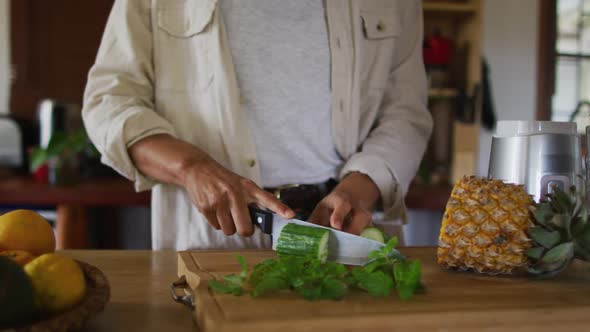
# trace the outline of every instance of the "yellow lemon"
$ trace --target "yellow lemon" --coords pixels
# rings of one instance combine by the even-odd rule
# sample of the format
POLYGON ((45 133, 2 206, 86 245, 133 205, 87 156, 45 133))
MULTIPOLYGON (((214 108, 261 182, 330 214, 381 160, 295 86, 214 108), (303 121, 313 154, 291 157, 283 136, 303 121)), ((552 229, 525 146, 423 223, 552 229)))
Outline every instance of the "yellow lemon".
POLYGON ((34 255, 39 255, 55 251, 55 236, 50 225, 45 219, 35 212, 28 210, 16 210, 4 214, 0 216, 0 251, 5 250, 21 250, 29 252, 34 255))
POLYGON ((25 266, 25 271, 32 281, 38 303, 43 310, 50 312, 58 312, 69 308, 77 304, 85 296, 86 286, 84 275, 80 267, 76 262, 69 258, 58 254, 49 253, 37 257, 25 266))
POLYGON ((8 250, 6 251, 0 251, 0 256, 6 257, 12 260, 21 266, 24 266, 35 258, 32 254, 26 251, 20 250, 8 250))

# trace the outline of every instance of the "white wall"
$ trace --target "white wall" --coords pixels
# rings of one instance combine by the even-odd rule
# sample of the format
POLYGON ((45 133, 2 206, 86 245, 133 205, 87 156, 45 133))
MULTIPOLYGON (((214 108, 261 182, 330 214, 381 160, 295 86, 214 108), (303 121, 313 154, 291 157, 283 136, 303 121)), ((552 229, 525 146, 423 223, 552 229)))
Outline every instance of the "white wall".
MULTIPOLYGON (((489 62, 496 113, 498 120, 531 120, 535 119, 537 54, 538 36, 538 22, 539 0, 484 0, 483 45, 483 54, 489 62)), ((480 136, 480 142, 478 168, 478 174, 487 175, 491 142, 491 133, 482 129, 480 136)))
POLYGON ((7 113, 8 111, 8 107, 10 83, 10 54, 9 21, 10 17, 9 12, 9 0, 0 0, 0 114, 7 113))

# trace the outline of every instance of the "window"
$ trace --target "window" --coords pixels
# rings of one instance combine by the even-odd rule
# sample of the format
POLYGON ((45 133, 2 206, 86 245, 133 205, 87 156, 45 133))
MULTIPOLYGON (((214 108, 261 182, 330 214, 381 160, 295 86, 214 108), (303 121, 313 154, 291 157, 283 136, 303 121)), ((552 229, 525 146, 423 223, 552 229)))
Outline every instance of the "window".
MULTIPOLYGON (((590 102, 590 0, 557 0, 556 37, 555 46, 556 53, 555 72, 555 89, 552 101, 552 112, 551 119, 555 121, 569 121, 580 102, 586 101, 590 102)), ((584 104, 578 115, 586 114, 582 118, 590 123, 589 104, 584 104)), ((581 132, 587 124, 578 123, 578 127, 581 132)))

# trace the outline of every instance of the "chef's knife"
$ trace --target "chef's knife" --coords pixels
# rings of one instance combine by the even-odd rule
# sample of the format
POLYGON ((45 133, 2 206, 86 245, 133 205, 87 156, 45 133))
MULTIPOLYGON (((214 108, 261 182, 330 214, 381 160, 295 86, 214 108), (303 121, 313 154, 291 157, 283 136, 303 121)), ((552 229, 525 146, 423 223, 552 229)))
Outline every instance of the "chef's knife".
POLYGON ((293 223, 305 226, 322 228, 330 230, 328 260, 350 265, 362 265, 367 263, 369 253, 374 250, 378 250, 385 245, 379 242, 330 228, 295 219, 291 219, 287 220, 269 211, 263 210, 250 206, 249 207, 250 216, 254 225, 258 226, 263 232, 272 236, 272 249, 276 251, 276 242, 284 226, 289 223, 293 223))

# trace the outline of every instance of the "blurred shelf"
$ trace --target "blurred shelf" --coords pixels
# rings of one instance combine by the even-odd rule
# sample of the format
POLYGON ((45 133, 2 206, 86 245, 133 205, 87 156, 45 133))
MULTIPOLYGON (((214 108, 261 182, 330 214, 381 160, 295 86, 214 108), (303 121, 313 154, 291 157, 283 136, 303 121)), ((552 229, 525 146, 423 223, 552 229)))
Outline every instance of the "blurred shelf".
POLYGON ((64 205, 62 204, 85 206, 149 206, 151 194, 149 191, 138 193, 134 190, 133 183, 125 179, 119 177, 111 178, 100 178, 88 180, 84 180, 76 185, 68 186, 55 186, 37 183, 31 176, 14 176, 0 179, 0 204, 20 204, 43 205, 64 205))
POLYGON ((424 2, 423 5, 424 12, 428 14, 438 14, 436 13, 445 14, 470 15, 476 14, 478 9, 476 5, 472 3, 463 3, 441 2, 424 2))
POLYGON ((453 98, 458 96, 459 94, 459 90, 454 88, 430 88, 428 91, 428 97, 431 98, 453 98))
POLYGON ((452 187, 449 183, 435 184, 424 184, 412 183, 406 196, 406 206, 410 209, 417 209, 444 212, 448 200, 452 191, 452 187))

